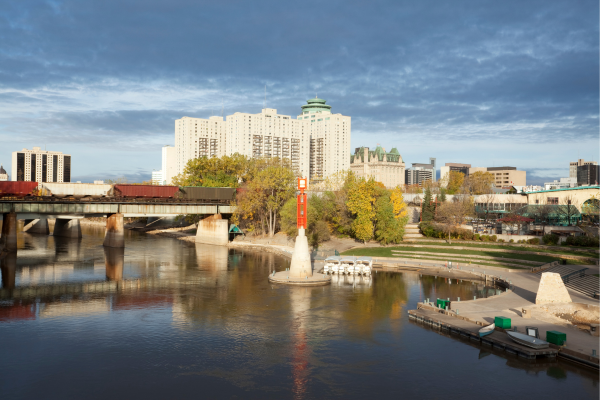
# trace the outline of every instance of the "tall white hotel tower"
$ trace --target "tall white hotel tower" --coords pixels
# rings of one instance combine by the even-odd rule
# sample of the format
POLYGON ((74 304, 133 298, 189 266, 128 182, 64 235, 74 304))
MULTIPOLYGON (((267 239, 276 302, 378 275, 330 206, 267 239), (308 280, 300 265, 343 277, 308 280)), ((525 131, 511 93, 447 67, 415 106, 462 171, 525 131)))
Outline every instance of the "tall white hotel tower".
POLYGON ((315 97, 302 106, 302 113, 294 119, 287 115, 278 115, 276 109, 264 108, 261 113, 253 114, 237 112, 227 116, 225 122, 221 116, 207 119, 184 117, 175 121, 176 165, 177 173, 181 173, 188 161, 197 157, 231 155, 237 153, 251 157, 279 157, 289 159, 300 176, 308 176, 312 180, 319 180, 339 171, 350 169, 350 151, 351 117, 331 113, 331 106, 324 100, 315 97))

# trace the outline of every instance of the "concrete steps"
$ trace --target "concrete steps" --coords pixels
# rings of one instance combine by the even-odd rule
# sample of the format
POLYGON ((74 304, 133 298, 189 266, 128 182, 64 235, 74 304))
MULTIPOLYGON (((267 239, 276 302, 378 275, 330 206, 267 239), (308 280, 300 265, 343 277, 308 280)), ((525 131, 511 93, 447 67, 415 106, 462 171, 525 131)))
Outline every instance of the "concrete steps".
POLYGON ((420 230, 418 224, 412 223, 411 224, 407 224, 405 227, 405 231, 404 240, 410 239, 414 240, 419 239, 425 238, 424 237, 420 232, 420 230))
POLYGON ((538 271, 537 274, 540 275, 545 272, 547 272, 558 273, 561 277, 561 278, 569 274, 582 269, 583 268, 570 266, 561 265, 557 265, 543 270, 538 271))

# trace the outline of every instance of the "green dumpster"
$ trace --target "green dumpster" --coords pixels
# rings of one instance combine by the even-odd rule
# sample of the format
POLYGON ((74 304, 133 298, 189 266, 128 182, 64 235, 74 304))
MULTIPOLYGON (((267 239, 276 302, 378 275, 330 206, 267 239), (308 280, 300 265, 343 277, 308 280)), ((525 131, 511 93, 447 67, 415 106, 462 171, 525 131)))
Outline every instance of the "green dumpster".
POLYGON ((511 329, 511 319, 509 318, 504 317, 500 316, 496 316, 494 320, 494 322, 495 326, 504 329, 511 329))
POLYGON ((553 344, 561 346, 565 344, 566 342, 566 333, 561 332, 557 331, 547 331, 546 334, 546 341, 553 344))

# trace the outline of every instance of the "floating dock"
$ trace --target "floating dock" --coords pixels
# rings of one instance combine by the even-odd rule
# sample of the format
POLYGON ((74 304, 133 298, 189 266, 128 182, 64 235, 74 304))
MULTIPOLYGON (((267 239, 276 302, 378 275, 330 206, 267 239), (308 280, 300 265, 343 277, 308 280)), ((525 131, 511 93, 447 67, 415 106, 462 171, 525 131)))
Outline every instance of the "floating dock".
POLYGON ((472 341, 477 342, 485 346, 489 346, 526 359, 552 358, 556 358, 559 352, 558 350, 553 348, 541 349, 535 349, 526 347, 518 344, 510 339, 506 333, 498 328, 491 334, 483 337, 479 337, 479 331, 483 326, 456 316, 452 316, 448 315, 442 310, 437 311, 434 307, 428 307, 408 311, 409 315, 409 319, 422 323, 449 333, 459 335, 472 341))

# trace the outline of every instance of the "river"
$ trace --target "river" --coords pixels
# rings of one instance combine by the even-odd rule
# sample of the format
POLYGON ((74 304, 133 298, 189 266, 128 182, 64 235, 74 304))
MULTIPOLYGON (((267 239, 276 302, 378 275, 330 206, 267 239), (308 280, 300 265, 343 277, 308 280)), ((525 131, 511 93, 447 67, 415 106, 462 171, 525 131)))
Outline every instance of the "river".
POLYGON ((408 320, 407 311, 426 298, 469 299, 494 294, 495 290, 473 282, 452 280, 413 273, 375 273, 371 279, 337 280, 329 287, 305 288, 269 285, 267 274, 287 268, 290 261, 274 254, 187 243, 172 239, 127 231, 125 251, 103 249, 103 228, 82 227, 84 236, 80 241, 19 233, 18 256, 2 259, 2 284, 11 294, 0 302, 0 392, 5 399, 52 399, 56 398, 117 399, 237 398, 286 399, 343 398, 473 399, 536 398, 598 398, 598 374, 558 361, 529 362, 448 336, 408 320), (129 282, 127 288, 117 292, 113 285, 129 282))

